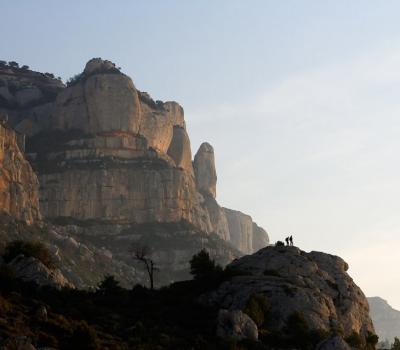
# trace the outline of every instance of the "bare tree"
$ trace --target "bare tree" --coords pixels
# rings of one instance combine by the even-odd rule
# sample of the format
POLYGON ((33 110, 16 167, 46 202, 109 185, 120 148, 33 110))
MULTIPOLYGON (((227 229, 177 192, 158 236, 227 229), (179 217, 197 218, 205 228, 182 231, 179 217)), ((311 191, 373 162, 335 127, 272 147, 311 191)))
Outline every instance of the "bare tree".
POLYGON ((152 251, 150 247, 146 245, 140 244, 133 244, 131 247, 130 251, 133 259, 142 263, 143 263, 146 269, 149 278, 150 284, 150 289, 153 290, 154 288, 154 273, 159 270, 158 269, 155 265, 154 261, 151 256, 152 256, 152 251))

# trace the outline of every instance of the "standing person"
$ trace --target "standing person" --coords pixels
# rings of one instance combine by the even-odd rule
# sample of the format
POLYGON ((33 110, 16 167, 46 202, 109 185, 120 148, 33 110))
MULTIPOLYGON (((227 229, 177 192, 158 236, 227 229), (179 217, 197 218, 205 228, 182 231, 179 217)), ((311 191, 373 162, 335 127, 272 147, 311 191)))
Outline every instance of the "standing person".
POLYGON ((292 234, 289 238, 290 244, 292 247, 293 245, 293 239, 292 234))
POLYGON ((287 237, 285 238, 286 244, 286 246, 289 246, 289 237, 287 237))

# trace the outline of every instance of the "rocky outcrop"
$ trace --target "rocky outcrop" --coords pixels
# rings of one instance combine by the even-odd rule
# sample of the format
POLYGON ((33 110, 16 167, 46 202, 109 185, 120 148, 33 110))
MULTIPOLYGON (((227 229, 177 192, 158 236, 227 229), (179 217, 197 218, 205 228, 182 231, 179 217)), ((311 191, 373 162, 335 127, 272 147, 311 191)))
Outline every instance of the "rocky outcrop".
POLYGON ((225 282, 214 292, 208 295, 208 300, 217 307, 232 310, 244 310, 252 297, 264 298, 270 309, 265 316, 265 328, 271 331, 278 331, 283 330, 292 314, 301 315, 310 330, 343 332, 345 338, 355 332, 365 340, 369 333, 374 331, 373 325, 369 315, 369 308, 368 303, 363 293, 346 272, 348 265, 339 257, 317 252, 306 253, 295 247, 275 247, 271 246, 260 250, 255 254, 242 257, 228 265, 231 272, 236 276, 225 282))
POLYGON ((185 170, 191 174, 193 173, 192 161, 191 152, 190 141, 187 133, 185 129, 179 126, 174 126, 172 139, 168 149, 167 154, 174 160, 176 167, 181 168, 185 170))
POLYGON ((239 310, 235 310, 231 311, 221 309, 218 314, 217 325, 217 336, 224 338, 229 338, 237 340, 250 339, 248 340, 257 341, 258 339, 258 330, 257 326, 253 320, 246 314, 239 310))
POLYGON ((39 186, 38 180, 29 163, 25 158, 21 150, 24 146, 24 136, 16 133, 4 124, 0 124, 0 210, 5 212, 13 216, 30 224, 40 219, 39 204, 39 196, 38 192, 39 186))
POLYGON ((400 311, 393 308, 389 305, 387 301, 379 297, 369 297, 368 301, 370 308, 370 314, 376 331, 380 341, 387 341, 390 343, 392 343, 395 337, 400 337, 400 311))
POLYGON ((193 164, 195 175, 197 187, 199 191, 215 198, 216 196, 216 189, 217 177, 215 165, 214 148, 208 143, 202 143, 194 158, 193 164))
POLYGON ((59 269, 50 269, 37 259, 32 257, 26 257, 22 255, 19 255, 9 263, 7 265, 18 279, 29 282, 33 282, 40 286, 49 286, 57 289, 66 288, 75 288, 64 276, 59 269))
POLYGON ((17 129, 21 133, 37 132, 49 126, 50 118, 52 113, 53 103, 58 93, 64 88, 64 84, 59 80, 54 78, 53 74, 35 72, 26 68, 20 68, 14 67, 4 64, 0 65, 0 113, 6 113, 9 117, 9 125, 14 128, 19 125, 17 129), (29 126, 25 123, 18 125, 22 120, 29 120, 30 124, 29 126))
POLYGON ((315 350, 351 350, 351 348, 343 339, 343 338, 338 335, 333 337, 332 337, 325 340, 318 344, 315 350))

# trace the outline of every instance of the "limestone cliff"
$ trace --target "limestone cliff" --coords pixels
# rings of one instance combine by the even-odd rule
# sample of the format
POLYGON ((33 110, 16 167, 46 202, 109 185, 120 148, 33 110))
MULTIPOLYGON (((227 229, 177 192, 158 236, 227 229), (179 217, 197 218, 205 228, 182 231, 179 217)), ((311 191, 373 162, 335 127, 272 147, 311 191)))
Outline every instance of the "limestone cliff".
POLYGON ((303 318, 309 330, 339 333, 346 337, 355 332, 360 335, 365 343, 369 333, 374 333, 374 329, 369 313, 369 306, 366 298, 360 289, 347 273, 348 266, 341 258, 324 253, 316 252, 307 253, 295 247, 274 247, 270 246, 260 250, 255 254, 242 257, 227 266, 235 277, 223 283, 216 291, 209 294, 204 300, 222 309, 235 310, 246 310, 252 298, 262 299, 268 306, 264 327, 272 332, 284 330, 289 319, 294 316, 303 318))
POLYGON ((4 124, 0 123, 0 211, 3 211, 19 219, 31 224, 40 218, 39 205, 39 196, 38 192, 39 186, 38 180, 29 163, 25 158, 21 150, 24 145, 24 139, 23 135, 19 135, 9 128, 4 124))
POLYGON ((40 186, 40 207, 44 217, 53 220, 63 218, 109 224, 179 223, 184 220, 206 234, 215 234, 244 253, 250 253, 268 243, 268 236, 264 230, 253 230, 252 219, 235 221, 244 227, 238 229, 232 219, 230 225, 226 211, 221 208, 216 200, 216 173, 213 146, 203 143, 193 160, 189 136, 186 130, 183 108, 176 102, 154 101, 147 93, 138 91, 131 79, 120 71, 112 62, 96 58, 89 61, 82 72, 69 81, 66 87, 57 80, 33 71, 28 74, 30 84, 41 98, 32 99, 27 105, 11 101, 20 101, 10 91, 20 91, 23 87, 10 90, 11 80, 23 86, 27 78, 21 70, 11 69, 4 83, 10 93, 7 101, 0 100, 0 107, 9 112, 14 109, 10 123, 27 134, 27 155, 38 175, 40 186), (29 108, 40 106, 33 118, 29 108), (49 107, 41 114, 42 102, 49 107))

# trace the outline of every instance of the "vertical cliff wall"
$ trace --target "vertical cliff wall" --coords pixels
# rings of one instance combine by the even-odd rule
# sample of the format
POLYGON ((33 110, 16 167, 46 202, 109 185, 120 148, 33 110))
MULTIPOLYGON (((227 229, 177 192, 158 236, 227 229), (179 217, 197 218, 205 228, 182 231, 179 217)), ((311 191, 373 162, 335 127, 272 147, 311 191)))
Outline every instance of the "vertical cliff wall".
POLYGON ((176 102, 154 101, 147 93, 138 91, 129 77, 120 72, 112 62, 97 58, 89 61, 84 70, 64 87, 61 83, 35 72, 29 73, 12 70, 1 76, 3 89, 0 107, 11 113, 10 123, 27 134, 27 154, 40 180, 40 205, 43 216, 51 220, 66 219, 111 224, 174 223, 185 221, 207 234, 215 234, 244 253, 250 253, 268 243, 268 236, 264 230, 253 229, 253 222, 249 216, 233 216, 219 205, 216 199, 216 186, 217 178, 213 147, 206 142, 201 145, 192 162, 192 153, 182 107, 176 102), (21 96, 29 86, 35 91, 26 104, 21 102, 21 96))
POLYGON ((13 216, 30 224, 40 219, 38 190, 39 186, 38 180, 29 163, 25 158, 21 150, 24 144, 24 139, 23 135, 19 135, 2 123, 0 123, 0 210, 5 212, 13 216))

